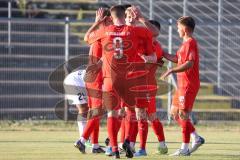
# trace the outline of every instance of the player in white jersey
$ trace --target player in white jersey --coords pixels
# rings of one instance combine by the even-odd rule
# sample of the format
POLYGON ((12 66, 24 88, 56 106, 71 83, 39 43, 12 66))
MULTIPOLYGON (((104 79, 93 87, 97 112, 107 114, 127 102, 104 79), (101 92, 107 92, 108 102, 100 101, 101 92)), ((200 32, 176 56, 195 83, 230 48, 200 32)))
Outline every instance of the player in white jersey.
MULTIPOLYGON (((78 116, 77 120, 79 131, 79 136, 81 137, 82 135, 87 122, 88 110, 89 112, 88 103, 88 99, 87 90, 85 84, 84 77, 86 73, 86 70, 78 70, 76 71, 71 72, 73 73, 68 74, 66 78, 64 80, 64 87, 66 95, 66 98, 71 105, 76 105, 76 106, 78 110, 78 116)), ((98 144, 94 144, 92 147, 92 153, 101 153, 105 152, 98 144)), ((76 147, 77 140, 74 145, 76 147)))
POLYGON ((79 70, 75 71, 71 72, 73 73, 68 74, 66 78, 64 80, 64 87, 66 95, 66 99, 67 99, 70 105, 76 105, 76 106, 78 110, 78 116, 77 120, 79 131, 79 136, 81 137, 82 134, 85 126, 86 125, 88 108, 87 99, 87 94, 85 86, 84 77, 84 76, 86 72, 85 70, 79 70))
POLYGON ((85 70, 77 70, 67 75, 67 76, 64 80, 64 86, 66 93, 66 97, 70 102, 70 104, 77 105, 82 105, 87 104, 87 94, 85 86, 84 77, 84 76, 86 72, 85 70))

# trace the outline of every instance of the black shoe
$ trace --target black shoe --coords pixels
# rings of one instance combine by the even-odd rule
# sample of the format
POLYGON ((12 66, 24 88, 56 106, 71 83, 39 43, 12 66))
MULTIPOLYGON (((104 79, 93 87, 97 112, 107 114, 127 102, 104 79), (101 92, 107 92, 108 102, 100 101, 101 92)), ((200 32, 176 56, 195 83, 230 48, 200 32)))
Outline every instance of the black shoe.
POLYGON ((124 149, 119 147, 119 150, 120 154, 125 154, 126 153, 124 149))
POLYGON ((82 141, 79 140, 75 142, 74 145, 77 149, 78 148, 81 153, 85 154, 86 152, 85 153, 85 148, 86 148, 84 144, 80 142, 82 141))
POLYGON ((125 140, 123 144, 123 149, 124 149, 126 153, 126 157, 131 158, 133 157, 133 154, 131 149, 129 140, 125 140))
POLYGON ((114 159, 120 159, 120 155, 119 151, 115 151, 117 152, 113 152, 112 157, 113 155, 114 159))
POLYGON ((105 153, 105 151, 100 147, 98 148, 94 148, 92 149, 92 153, 105 153))
POLYGON ((106 138, 105 143, 107 147, 109 145, 110 139, 108 138, 106 138))

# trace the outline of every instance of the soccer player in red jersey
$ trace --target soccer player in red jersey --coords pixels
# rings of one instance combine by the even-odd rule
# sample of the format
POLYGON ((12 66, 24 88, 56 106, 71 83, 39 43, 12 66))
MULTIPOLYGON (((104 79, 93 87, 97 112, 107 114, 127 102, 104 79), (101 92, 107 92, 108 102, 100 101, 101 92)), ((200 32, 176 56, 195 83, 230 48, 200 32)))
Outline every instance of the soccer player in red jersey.
POLYGON ((177 26, 179 35, 183 40, 183 42, 176 54, 177 55, 171 55, 167 53, 164 53, 164 57, 172 62, 177 63, 176 67, 168 69, 160 78, 165 79, 168 75, 173 73, 177 73, 177 85, 178 87, 175 93, 172 104, 171 109, 171 113, 173 117, 178 123, 182 129, 182 135, 183 141, 180 149, 171 155, 174 156, 188 156, 204 143, 204 139, 196 133, 195 129, 189 118, 189 114, 192 110, 194 102, 198 92, 200 86, 199 73, 199 55, 197 42, 195 38, 193 38, 193 33, 195 26, 195 20, 191 17, 185 16, 179 18, 177 22, 177 26), (192 137, 193 141, 191 149, 189 151, 190 136, 192 137))
MULTIPOLYGON (((94 112, 100 113, 102 109, 102 86, 103 82, 102 73, 103 72, 99 71, 96 76, 95 80, 92 82, 85 82, 88 96, 88 101, 89 113, 91 113, 92 117, 88 117, 88 120, 86 126, 82 135, 82 138, 83 136, 85 141, 86 140, 87 140, 91 134, 92 152, 93 153, 105 153, 105 151, 99 146, 98 141, 99 134, 100 118, 99 116, 94 116, 94 112)), ((89 65, 97 63, 100 59, 102 55, 102 47, 99 41, 94 42, 90 47, 89 56, 89 65)))
MULTIPOLYGON (((85 83, 87 91, 88 97, 88 102, 89 110, 88 120, 83 133, 80 139, 84 144, 89 138, 91 134, 92 152, 93 153, 105 153, 105 151, 99 146, 98 142, 99 132, 100 118, 98 114, 102 112, 102 87, 103 81, 102 74, 101 70, 99 71, 94 73, 86 73, 86 75, 90 75, 94 77, 93 79, 88 77, 85 76, 85 83), (92 81, 89 81, 89 79, 92 79, 92 81), (91 116, 90 118, 89 116, 90 114, 91 116), (91 75, 94 74, 95 76, 91 75)), ((91 43, 89 54, 89 66, 94 65, 101 59, 102 55, 102 46, 100 42, 101 41, 97 41, 92 44, 91 43)), ((100 10, 96 12, 96 22, 103 15, 107 15, 107 10, 101 8, 100 10)), ((100 27, 104 27, 108 25, 109 25, 109 20, 108 22, 106 18, 105 24, 104 22, 100 27)), ((78 149, 78 142, 76 142, 75 145, 78 149)), ((83 37, 86 38, 88 37, 83 37)), ((87 71, 88 72, 88 68, 87 71)))
MULTIPOLYGON (((135 150, 134 147, 136 141, 136 137, 138 132, 138 123, 136 115, 135 108, 131 107, 125 107, 126 112, 126 116, 125 119, 123 119, 121 127, 121 141, 123 144, 124 140, 128 140, 130 142, 130 146, 133 151, 135 150)), ((150 23, 142 16, 140 11, 137 7, 133 6, 129 7, 128 7, 125 12, 126 16, 125 21, 126 21, 126 25, 131 26, 137 26, 138 21, 139 22, 142 24, 151 31, 152 31, 153 35, 158 35, 158 30, 155 26, 150 23)), ((138 51, 136 52, 141 53, 143 49, 144 50, 145 47, 142 47, 145 45, 143 40, 140 39, 138 43, 138 51)), ((143 62, 144 62, 140 56, 137 56, 135 60, 136 63, 140 62, 144 64, 143 62)), ((142 130, 146 130, 147 125, 140 127, 144 129, 142 130)), ((140 109, 136 108, 139 110, 142 110, 140 109)), ((146 121, 145 121, 146 123, 148 122, 146 121)), ((120 147, 122 146, 121 144, 120 147)))
MULTIPOLYGON (((119 154, 117 142, 117 136, 120 125, 118 114, 120 107, 121 99, 130 106, 135 105, 134 95, 129 95, 129 85, 126 80, 126 76, 128 72, 135 65, 132 65, 135 61, 137 55, 136 51, 138 46, 138 39, 146 39, 147 45, 146 54, 153 54, 152 39, 152 33, 143 27, 133 27, 125 25, 125 9, 120 5, 114 6, 110 9, 112 20, 114 25, 106 26, 108 27, 100 28, 93 32, 91 31, 103 21, 100 20, 92 25, 88 32, 88 43, 91 44, 100 39, 103 49, 102 65, 103 67, 103 92, 104 90, 103 99, 103 103, 106 108, 108 112, 107 127, 110 141, 115 158, 120 158, 119 154)), ((129 147, 130 146, 126 146, 126 156, 131 159, 133 155, 129 147)), ((80 141, 79 148, 81 151, 83 147, 84 149, 84 144, 80 141)))
MULTIPOLYGON (((156 110, 156 101, 155 97, 150 97, 148 101, 146 102, 148 107, 147 106, 147 111, 148 119, 154 132, 158 139, 159 143, 157 154, 166 154, 168 151, 168 149, 165 143, 165 139, 164 132, 162 124, 158 118, 157 119, 156 110)), ((140 150, 135 153, 134 156, 146 156, 147 154, 145 149, 148 131, 149 130, 143 130, 141 129, 138 131, 140 135, 140 150)), ((153 45, 155 50, 156 58, 156 62, 162 65, 163 65, 163 61, 162 60, 163 56, 163 52, 162 48, 160 44, 157 40, 158 35, 155 35, 153 39, 153 45)), ((159 22, 152 20, 148 21, 153 24, 158 30, 160 32, 161 27, 159 22)), ((150 73, 154 75, 154 78, 158 66, 154 66, 149 69, 150 73)), ((142 55, 141 57, 147 62, 149 61, 147 56, 142 55)))

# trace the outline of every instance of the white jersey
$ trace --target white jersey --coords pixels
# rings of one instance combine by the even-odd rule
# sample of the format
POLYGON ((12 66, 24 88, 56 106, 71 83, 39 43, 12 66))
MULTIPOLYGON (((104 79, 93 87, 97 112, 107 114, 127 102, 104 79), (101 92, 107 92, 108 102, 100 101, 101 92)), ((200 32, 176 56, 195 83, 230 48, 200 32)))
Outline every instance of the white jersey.
POLYGON ((85 70, 77 70, 67 75, 67 76, 64 80, 64 85, 66 96, 66 97, 69 101, 69 103, 74 105, 79 104, 86 104, 87 102, 87 94, 84 80, 84 76, 86 72, 85 70))

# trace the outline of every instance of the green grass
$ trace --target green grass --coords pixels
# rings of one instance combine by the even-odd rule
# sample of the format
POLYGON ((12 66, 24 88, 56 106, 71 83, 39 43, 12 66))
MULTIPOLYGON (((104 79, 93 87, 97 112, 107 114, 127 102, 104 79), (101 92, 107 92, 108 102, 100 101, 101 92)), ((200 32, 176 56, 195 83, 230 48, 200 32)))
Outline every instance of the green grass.
MULTIPOLYGON (((80 160, 82 159, 91 160, 100 159, 98 160, 113 159, 102 155, 94 155, 89 153, 85 155, 80 154, 80 152, 73 147, 73 142, 78 138, 78 134, 75 123, 65 123, 57 121, 18 121, 14 122, 6 121, 0 121, 0 160, 17 160, 21 159, 28 160, 41 160, 46 159, 50 160, 52 159, 61 160, 65 159, 70 160, 80 160)), ((141 158, 133 158, 136 159, 147 159, 151 160, 164 159, 176 159, 207 160, 211 159, 216 160, 239 160, 240 156, 240 123, 232 123, 222 124, 218 123, 210 124, 206 124, 197 126, 199 133, 206 138, 206 144, 204 145, 190 157, 183 157, 173 158, 166 155, 164 156, 159 156, 154 154, 157 145, 156 140, 151 128, 149 128, 149 132, 147 148, 148 156, 141 158)), ((180 145, 181 135, 179 128, 175 126, 165 126, 165 134, 170 153, 174 152, 180 145)), ((100 136, 100 143, 103 144, 103 141, 106 136, 106 128, 102 126, 100 136)), ((121 159, 126 159, 123 155, 121 159)))

